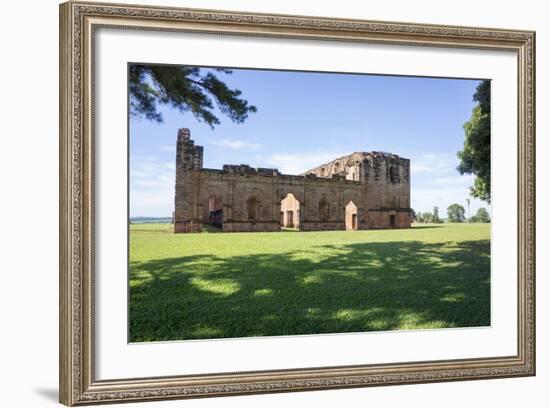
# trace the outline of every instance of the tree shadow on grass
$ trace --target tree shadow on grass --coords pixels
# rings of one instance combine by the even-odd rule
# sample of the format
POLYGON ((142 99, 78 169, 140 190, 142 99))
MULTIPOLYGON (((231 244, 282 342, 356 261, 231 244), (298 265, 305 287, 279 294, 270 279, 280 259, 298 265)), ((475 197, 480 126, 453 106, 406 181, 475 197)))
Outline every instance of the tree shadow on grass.
POLYGON ((130 282, 130 342, 217 338, 355 332, 382 330, 490 326, 490 240, 430 244, 414 241, 374 243, 360 243, 338 246, 320 246, 301 251, 276 254, 260 254, 226 257, 199 255, 131 263, 130 282))

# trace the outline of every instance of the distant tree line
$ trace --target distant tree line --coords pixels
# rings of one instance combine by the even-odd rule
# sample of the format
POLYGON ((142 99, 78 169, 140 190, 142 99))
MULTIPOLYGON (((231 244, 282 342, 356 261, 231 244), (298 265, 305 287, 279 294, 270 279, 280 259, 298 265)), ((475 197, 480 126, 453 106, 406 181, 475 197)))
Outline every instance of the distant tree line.
MULTIPOLYGON (((465 210, 462 205, 455 203, 447 207, 447 222, 452 223, 461 223, 465 222, 476 223, 490 223, 490 217, 488 211, 484 208, 479 208, 475 215, 467 219, 465 215, 465 210)), ((432 212, 419 212, 412 210, 413 222, 436 224, 443 223, 443 220, 439 216, 439 207, 434 207, 432 212)))
POLYGON ((422 223, 440 223, 444 222, 440 219, 439 215, 439 211, 438 207, 434 207, 432 212, 415 212, 413 209, 413 219, 415 222, 422 223))

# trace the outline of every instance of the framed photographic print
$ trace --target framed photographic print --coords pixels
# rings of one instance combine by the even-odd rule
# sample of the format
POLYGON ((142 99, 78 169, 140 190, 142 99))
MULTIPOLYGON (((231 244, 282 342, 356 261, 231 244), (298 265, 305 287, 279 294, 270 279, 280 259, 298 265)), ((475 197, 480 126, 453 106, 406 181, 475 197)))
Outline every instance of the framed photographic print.
POLYGON ((184 398, 535 375, 535 155, 535 32, 462 27, 81 2, 67 2, 60 6, 60 398, 65 405, 184 398))

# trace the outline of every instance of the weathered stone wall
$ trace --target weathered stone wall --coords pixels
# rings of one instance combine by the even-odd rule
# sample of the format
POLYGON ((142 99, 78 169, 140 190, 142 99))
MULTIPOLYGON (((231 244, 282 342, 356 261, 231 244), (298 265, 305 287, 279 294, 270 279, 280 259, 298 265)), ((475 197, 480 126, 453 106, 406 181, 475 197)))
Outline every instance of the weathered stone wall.
POLYGON ((383 152, 358 152, 344 156, 305 172, 303 174, 314 174, 318 177, 332 177, 336 174, 351 180, 359 180, 368 191, 368 198, 366 206, 368 210, 368 228, 409 228, 412 221, 410 207, 410 161, 397 155, 383 152))
MULTIPOLYGON (((345 229, 345 207, 351 200, 361 209, 365 210, 366 190, 357 182, 335 179, 320 179, 307 177, 284 175, 268 176, 257 173, 237 173, 211 169, 189 170, 177 168, 176 192, 175 232, 197 232, 202 230, 202 224, 208 224, 210 217, 210 203, 215 200, 223 210, 223 231, 278 231, 281 227, 281 210, 298 209, 295 221, 300 230, 330 230, 345 229), (321 218, 319 212, 319 202, 328 204, 327 218, 321 218), (281 204, 290 192, 297 199, 286 208, 281 204)), ((368 226, 366 217, 359 216, 357 222, 360 230, 368 226)))
POLYGON ((287 225, 290 210, 294 226, 303 231, 326 230, 346 230, 376 228, 404 228, 410 226, 410 206, 408 170, 409 161, 394 155, 371 153, 355 153, 325 165, 325 174, 321 176, 321 166, 303 175, 283 175, 277 169, 255 168, 245 165, 224 165, 222 170, 202 168, 203 151, 201 146, 195 146, 187 129, 178 131, 176 173, 174 227, 175 232, 200 232, 205 224, 217 225, 224 231, 279 231, 282 225, 287 225))

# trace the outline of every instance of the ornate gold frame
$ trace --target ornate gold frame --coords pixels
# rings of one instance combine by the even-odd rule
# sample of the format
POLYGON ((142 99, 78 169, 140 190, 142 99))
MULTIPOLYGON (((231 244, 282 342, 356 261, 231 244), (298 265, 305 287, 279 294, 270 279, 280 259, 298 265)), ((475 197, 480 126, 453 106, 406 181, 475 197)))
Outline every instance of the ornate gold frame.
POLYGON ((235 12, 112 4, 69 2, 60 5, 60 401, 67 405, 292 391, 521 376, 535 375, 535 32, 524 31, 294 16, 241 13, 235 12), (372 365, 343 366, 240 373, 128 379, 96 380, 94 374, 94 175, 94 145, 93 54, 95 28, 105 26, 126 29, 198 32, 250 36, 258 36, 421 45, 513 51, 517 53, 518 71, 518 203, 519 207, 518 252, 518 348, 516 355, 487 358, 372 365))

